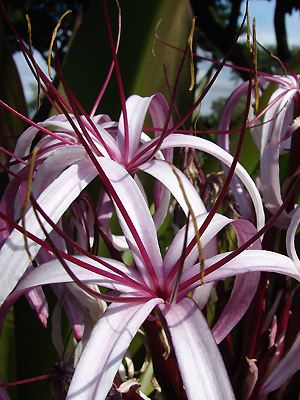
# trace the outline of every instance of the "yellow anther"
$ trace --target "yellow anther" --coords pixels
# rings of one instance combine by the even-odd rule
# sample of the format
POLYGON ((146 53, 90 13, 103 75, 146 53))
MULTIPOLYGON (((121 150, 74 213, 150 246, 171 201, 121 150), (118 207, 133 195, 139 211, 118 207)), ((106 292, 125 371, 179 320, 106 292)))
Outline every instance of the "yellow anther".
POLYGON ((41 86, 39 70, 38 66, 34 58, 33 52, 32 37, 32 28, 30 18, 28 14, 26 14, 27 27, 28 31, 29 50, 32 56, 32 62, 36 72, 37 76, 37 81, 38 85, 37 92, 37 107, 39 110, 40 104, 40 100, 41 86))
POLYGON ((26 14, 27 27, 28 31, 29 46, 31 53, 32 51, 32 30, 30 18, 28 14, 26 14))
POLYGON ((193 39, 195 28, 195 23, 196 17, 193 17, 191 30, 189 36, 188 40, 188 44, 190 52, 190 68, 191 82, 189 87, 189 91, 192 91, 194 87, 195 83, 195 71, 194 67, 193 50, 193 39))
POLYGON ((57 33, 59 29, 63 19, 65 16, 72 12, 71 10, 67 10, 59 19, 53 31, 49 49, 48 54, 48 74, 51 79, 51 56, 54 43, 55 39, 56 39, 57 33))

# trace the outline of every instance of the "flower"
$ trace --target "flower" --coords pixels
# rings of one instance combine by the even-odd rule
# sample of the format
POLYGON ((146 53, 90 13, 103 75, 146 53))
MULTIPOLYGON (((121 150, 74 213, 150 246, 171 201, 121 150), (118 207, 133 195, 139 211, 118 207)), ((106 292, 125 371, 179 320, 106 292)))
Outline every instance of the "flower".
MULTIPOLYGON (((15 151, 16 164, 12 165, 10 170, 14 177, 9 184, 1 202, 3 225, 8 226, 5 216, 14 216, 19 220, 27 185, 28 163, 24 163, 24 159, 30 159, 30 151, 40 128, 46 135, 38 143, 38 151, 36 161, 36 170, 32 184, 32 192, 38 203, 48 216, 56 223, 71 204, 91 181, 97 177, 101 179, 104 186, 109 191, 110 185, 102 170, 102 162, 103 158, 111 160, 113 169, 122 163, 130 175, 139 169, 153 176, 164 188, 157 187, 156 213, 153 218, 158 228, 165 217, 169 202, 168 188, 187 215, 188 211, 181 188, 169 162, 171 149, 175 147, 190 147, 211 154, 230 167, 233 159, 228 153, 215 144, 205 139, 170 132, 160 144, 160 151, 153 151, 158 143, 158 138, 150 139, 142 131, 144 119, 148 109, 152 117, 155 129, 161 127, 166 123, 167 104, 161 93, 147 98, 132 95, 126 102, 128 125, 128 136, 125 135, 124 124, 122 114, 118 124, 111 122, 107 116, 101 115, 90 120, 85 117, 64 116, 60 115, 52 117, 45 121, 30 128, 22 134, 17 143, 15 151), (124 147, 128 148, 128 156, 123 160, 124 147), (50 126, 55 127, 54 133, 45 128, 50 126), (142 139, 145 143, 139 146, 142 139)), ((0 270, 1 283, 0 303, 2 303, 31 263, 25 248, 23 235, 15 228, 9 235, 9 230, 4 237, 8 236, 1 249, 0 258, 1 263, 9 263, 10 267, 0 270)), ((257 227, 262 228, 264 221, 263 207, 257 188, 248 174, 241 165, 237 164, 235 172, 247 189, 252 199, 257 217, 257 227)), ((195 215, 205 212, 206 208, 194 187, 178 169, 177 171, 185 191, 189 198, 195 215)), ((27 231, 43 240, 45 236, 42 231, 31 206, 24 217, 27 231)), ((38 253, 40 245, 28 239, 28 248, 33 258, 38 253)), ((45 227, 50 232, 51 228, 44 220, 45 227)), ((109 193, 115 201, 114 193, 109 193)))
MULTIPOLYGON (((114 290, 120 293, 109 306, 94 328, 77 366, 69 389, 67 399, 104 399, 111 387, 114 377, 130 343, 142 323, 155 308, 159 309, 163 317, 163 322, 169 331, 186 392, 189 399, 197 399, 200 389, 204 399, 227 399, 234 398, 229 380, 215 341, 198 305, 188 294, 203 283, 201 276, 193 225, 191 223, 178 232, 163 258, 159 248, 155 226, 142 193, 133 179, 122 166, 102 157, 99 162, 116 195, 123 200, 123 205, 126 209, 126 215, 115 201, 115 205, 121 226, 133 256, 135 266, 129 267, 122 263, 109 259, 61 254, 72 271, 81 282, 97 284, 114 290), (182 250, 185 245, 184 264, 181 266, 182 250)), ((241 276, 258 271, 266 271, 286 274, 300 280, 299 271, 294 262, 288 257, 268 251, 249 249, 234 257, 232 252, 216 255, 205 260, 205 284, 232 276, 241 276)), ((24 277, 7 301, 9 304, 16 297, 33 287, 45 284, 73 281, 57 259, 40 266, 24 277)), ((201 244, 204 250, 221 229, 230 223, 237 224, 236 230, 240 244, 247 239, 252 228, 247 221, 233 221, 217 213, 201 237, 201 244)), ((230 315, 234 316, 241 301, 241 297, 236 289, 231 308, 223 317, 225 324, 216 334, 219 340, 231 330, 230 315)), ((207 214, 197 216, 197 225, 201 228, 207 214)), ((242 293, 247 280, 241 280, 236 284, 242 293)))

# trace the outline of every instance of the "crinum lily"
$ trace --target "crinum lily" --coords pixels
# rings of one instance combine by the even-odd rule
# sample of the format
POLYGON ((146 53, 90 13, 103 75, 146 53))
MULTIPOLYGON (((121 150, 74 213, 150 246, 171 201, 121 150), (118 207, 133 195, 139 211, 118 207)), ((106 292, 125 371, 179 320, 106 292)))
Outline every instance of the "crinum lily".
MULTIPOLYGON (((234 397, 223 362, 212 334, 198 305, 189 295, 196 287, 228 277, 242 275, 249 272, 262 271, 282 273, 299 280, 300 274, 296 264, 288 257, 268 251, 255 250, 255 246, 236 255, 232 252, 216 255, 204 260, 204 271, 202 275, 198 255, 194 226, 190 223, 179 231, 163 257, 159 248, 155 226, 144 198, 134 180, 122 166, 102 157, 98 161, 104 174, 111 183, 111 191, 115 194, 114 202, 121 226, 133 256, 134 266, 128 267, 123 263, 99 257, 75 256, 60 253, 60 257, 64 258, 70 270, 80 282, 97 284, 117 291, 119 295, 110 298, 112 302, 94 328, 78 363, 66 399, 105 399, 111 387, 115 375, 130 343, 139 328, 154 309, 159 309, 164 326, 168 330, 175 353, 186 393, 189 399, 199 399, 199 391, 203 399, 230 399, 234 397), (117 198, 122 199, 122 203, 116 202, 117 198)), ((6 301, 7 306, 17 297, 33 287, 45 284, 63 282, 72 282, 73 278, 69 275, 58 260, 53 260, 35 269, 24 278, 6 301)), ((229 223, 237 223, 236 230, 240 244, 247 238, 249 223, 241 220, 236 222, 216 213, 199 240, 204 251, 212 239, 229 223)), ((201 229, 207 215, 206 213, 197 216, 197 226, 201 229)), ((228 332, 232 327, 225 324, 222 330, 228 332)))
MULTIPOLYGON (((64 87, 68 101, 60 94, 41 70, 24 44, 15 32, 21 48, 42 88, 52 105, 62 113, 38 124, 25 118, 1 101, 1 105, 27 121, 32 126, 19 138, 9 172, 13 177, 3 197, 1 208, 3 222, 2 247, 0 257, 1 262, 10 261, 10 268, 0 270, 1 281, 0 304, 15 286, 31 262, 24 248, 22 234, 16 229, 11 232, 11 224, 7 224, 7 217, 19 221, 22 213, 21 208, 27 188, 27 178, 31 158, 35 168, 31 190, 39 205, 50 218, 56 223, 71 204, 91 181, 98 176, 103 179, 100 163, 102 157, 110 159, 116 167, 121 163, 132 176, 140 169, 153 176, 157 182, 154 199, 155 212, 153 217, 156 227, 160 226, 166 214, 169 203, 169 190, 187 215, 188 209, 185 203, 181 188, 169 164, 173 147, 190 147, 213 155, 229 167, 233 162, 233 158, 215 144, 199 138, 176 134, 172 128, 171 115, 172 108, 160 93, 144 98, 133 95, 126 102, 117 57, 120 31, 116 46, 113 39, 105 0, 103 2, 105 17, 113 60, 112 65, 106 80, 90 115, 85 112, 64 80, 59 66, 54 62, 55 70, 64 87), (108 116, 104 115, 95 116, 95 111, 114 67, 116 72, 122 109, 121 115, 118 123, 112 122, 108 116), (144 120, 148 110, 151 116, 156 137, 151 139, 143 133, 144 120), (35 144, 38 149, 33 159, 31 152, 35 144)), ((264 225, 263 207, 257 190, 252 180, 241 165, 237 163, 235 172, 247 189, 254 205, 258 229, 264 225)), ((198 194, 186 177, 177 169, 185 192, 189 198, 195 215, 205 212, 205 207, 198 194)), ((31 207, 22 219, 27 231, 43 240, 45 237, 31 207)), ((33 259, 38 252, 41 245, 28 239, 28 249, 33 259)), ((189 117, 186 115, 178 127, 189 117)), ((111 233, 104 226, 105 233, 111 233)), ((49 233, 52 228, 48 224, 49 233)))
MULTIPOLYGON (((27 186, 28 164, 23 159, 29 159, 33 141, 40 130, 46 134, 38 143, 38 152, 35 160, 36 170, 32 184, 32 193, 45 213, 56 223, 71 204, 91 181, 99 175, 99 159, 106 158, 112 161, 113 168, 122 164, 131 175, 141 170, 151 175, 161 184, 157 192, 156 211, 154 215, 155 226, 159 227, 165 217, 169 203, 169 190, 187 215, 188 209, 178 181, 169 163, 172 147, 190 147, 211 154, 229 167, 234 159, 227 152, 208 140, 187 135, 173 133, 167 117, 168 107, 165 99, 160 93, 150 97, 144 98, 135 95, 129 98, 126 103, 127 129, 124 128, 124 115, 122 114, 118 123, 111 122, 108 117, 102 115, 91 119, 84 116, 55 116, 40 124, 36 124, 21 135, 15 150, 15 160, 11 168, 14 177, 7 188, 1 203, 2 212, 18 220, 21 214, 20 209, 27 186), (155 128, 159 131, 167 124, 169 132, 160 144, 158 138, 150 139, 142 130, 147 111, 149 111, 155 128), (54 132, 48 130, 49 125, 55 128, 54 132)), ((0 255, 1 262, 9 259, 10 267, 0 271, 1 281, 0 303, 2 302, 14 287, 27 268, 30 262, 23 245, 24 241, 22 234, 14 229, 3 244, 0 255)), ((258 190, 249 175, 241 165, 237 164, 235 172, 247 189, 254 205, 258 228, 262 228, 264 221, 264 213, 258 190)), ((177 170, 185 191, 189 198, 195 215, 205 212, 206 209, 197 192, 184 174, 177 170)), ((24 216, 27 230, 42 239, 44 237, 31 207, 24 216)), ((32 258, 36 256, 40 245, 29 240, 29 248, 32 258)), ((2 225, 7 226, 5 219, 2 225)))

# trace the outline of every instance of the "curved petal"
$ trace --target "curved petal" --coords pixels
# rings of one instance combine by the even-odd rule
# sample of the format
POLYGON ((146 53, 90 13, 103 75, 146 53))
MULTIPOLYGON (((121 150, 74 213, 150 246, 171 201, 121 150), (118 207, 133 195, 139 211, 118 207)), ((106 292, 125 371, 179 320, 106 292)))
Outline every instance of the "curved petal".
POLYGON ((300 261, 296 251, 295 244, 295 237, 298 226, 300 222, 300 205, 292 218, 291 222, 287 231, 286 240, 286 242, 287 252, 289 256, 299 267, 300 269, 300 261))
POLYGON ((218 320, 212 330, 212 333, 215 339, 216 343, 220 343, 231 331, 241 319, 244 315, 249 307, 253 298, 255 294, 259 283, 260 277, 260 272, 254 272, 237 276, 230 298, 218 320))
MULTIPOLYGON (((165 255, 164 260, 164 268, 165 274, 169 273, 176 262, 180 259, 183 249, 186 231, 186 225, 182 228, 181 228, 174 238, 170 246, 165 255)), ((212 239, 216 236, 218 232, 231 222, 232 220, 220 214, 215 214, 212 220, 203 234, 200 239, 200 243, 203 250, 209 245, 212 239)), ((189 254, 185 258, 184 265, 187 270, 195 263, 198 258, 198 249, 196 244, 189 254)), ((187 247, 194 237, 195 233, 194 227, 192 221, 189 221, 188 228, 186 243, 187 247)), ((208 214, 207 211, 201 215, 199 215, 196 219, 198 230, 205 220, 208 214)))
MULTIPOLYGON (((288 257, 274 252, 263 250, 246 250, 214 271, 204 276, 204 284, 211 282, 221 280, 231 276, 237 276, 241 274, 252 272, 273 272, 286 275, 300 281, 300 271, 292 260, 288 257)), ((199 262, 185 271, 184 278, 181 282, 181 286, 180 290, 183 292, 189 291, 202 284, 200 273, 200 265, 199 262)), ((233 252, 228 252, 226 253, 220 254, 209 259, 205 260, 205 270, 206 270, 233 252)))
POLYGON ((47 187, 55 179, 68 167, 73 164, 85 158, 85 153, 84 149, 80 146, 72 146, 57 149, 54 153, 50 154, 44 162, 40 165, 36 174, 33 181, 32 188, 32 193, 36 199, 47 187))
MULTIPOLYGON (((300 279, 300 273, 294 262, 289 257, 269 251, 263 250, 245 250, 244 252, 238 255, 232 260, 228 262, 218 269, 205 276, 205 283, 226 278, 230 276, 236 276, 240 274, 258 271, 273 272, 286 275, 294 278, 299 281, 300 279)), ((205 268, 208 268, 216 262, 222 259, 230 253, 225 253, 213 257, 205 262, 205 268)))
POLYGON ((90 338, 85 348, 77 365, 67 396, 67 400, 104 400, 112 385, 116 373, 130 343, 140 326, 150 313, 154 307, 163 302, 163 299, 155 298, 143 304, 111 304, 94 328, 90 338))
POLYGON ((43 291, 41 287, 37 287, 33 289, 26 293, 26 297, 28 302, 33 310, 35 311, 38 318, 41 324, 45 327, 47 327, 47 322, 49 315, 48 303, 43 291))
MULTIPOLYGON (((126 274, 126 278, 122 278, 118 276, 114 280, 112 276, 117 276, 107 267, 100 264, 86 256, 76 256, 79 265, 66 260, 65 261, 69 268, 82 283, 100 285, 107 288, 119 291, 122 293, 131 293, 136 289, 139 293, 143 293, 143 282, 141 282, 139 273, 132 268, 130 268, 119 262, 111 259, 99 258, 99 261, 107 262, 124 274, 126 274), (92 271, 79 266, 82 262, 88 264, 90 268, 95 267, 100 270, 111 274, 112 278, 104 276, 92 271)), ((14 291, 6 298, 0 309, 0 330, 6 314, 10 308, 15 302, 21 296, 34 288, 49 284, 66 283, 73 283, 72 277, 68 274, 59 261, 55 260, 51 260, 34 269, 23 278, 16 287, 14 291)))
MULTIPOLYGON (((178 202, 186 215, 187 215, 189 211, 180 186, 177 178, 173 171, 172 167, 166 162, 161 160, 150 160, 152 161, 143 164, 138 168, 149 174, 166 186, 178 202)), ((187 196, 193 209, 195 215, 197 216, 202 213, 206 212, 205 205, 201 199, 199 194, 191 183, 183 173, 178 169, 174 167, 179 176, 184 189, 187 196)))
POLYGON ((277 90, 274 91, 268 102, 268 108, 264 116, 264 124, 262 125, 260 149, 261 155, 264 151, 269 141, 278 140, 272 136, 274 135, 278 137, 284 134, 288 125, 289 125, 293 118, 293 110, 294 106, 292 100, 298 90, 294 87, 293 89, 290 85, 294 86, 291 81, 288 87, 284 87, 280 85, 277 90), (286 113, 290 116, 286 119, 286 113))
MULTIPOLYGON (((223 149, 215 144, 207 140, 197 137, 180 134, 170 134, 164 141, 161 146, 161 150, 171 147, 189 147, 197 149, 208 153, 219 159, 221 161, 228 166, 230 166, 233 160, 232 156, 223 149)), ((236 167, 235 172, 238 176, 247 189, 252 200, 255 209, 257 222, 257 229, 263 228, 265 219, 263 206, 261 198, 257 188, 255 184, 252 179, 244 168, 238 163, 236 167)))
MULTIPOLYGON (((58 260, 53 260, 41 265, 30 272, 27 276, 22 279, 15 289, 15 291, 21 291, 38 286, 49 284, 74 282, 58 260)), ((129 279, 127 285, 126 282, 118 284, 117 280, 102 276, 99 274, 83 268, 69 261, 65 261, 71 270, 82 282, 89 283, 93 283, 112 289, 124 292, 132 291, 132 287, 129 286, 129 279)), ((134 280, 139 284, 139 275, 133 268, 129 268, 117 261, 110 259, 102 259, 108 262, 127 275, 127 277, 134 280)), ((115 275, 110 269, 85 256, 76 256, 75 258, 79 261, 84 262, 91 266, 98 268, 103 271, 115 275)), ((100 257, 98 261, 102 261, 100 257)))
MULTIPOLYGON (((40 206, 49 217, 56 223, 73 201, 87 185, 97 174, 96 170, 89 160, 83 160, 71 166, 67 169, 56 179, 51 183, 39 197, 37 201, 40 206)), ((0 280, 1 284, 0 288, 0 305, 15 286, 31 262, 24 245, 24 237, 18 230, 14 229, 4 244, 0 252, 0 280)), ((25 214, 26 228, 28 231, 41 239, 45 238, 32 208, 25 214)), ((41 246, 29 239, 28 240, 28 246, 31 256, 35 257, 41 246)), ((45 229, 50 232, 52 229, 41 216, 45 229)))
POLYGON ((74 337, 77 341, 81 341, 84 331, 85 322, 86 318, 86 313, 82 306, 72 294, 68 290, 67 285, 61 284, 56 285, 52 285, 52 289, 56 295, 64 309, 65 312, 69 320, 69 322, 72 327, 74 337))
POLYGON ((195 289, 192 296, 193 300, 195 301, 200 310, 202 310, 207 304, 210 298, 211 294, 211 293, 214 287, 214 282, 210 282, 212 283, 204 284, 196 288, 195 289))
MULTIPOLYGON (((235 89, 227 101, 223 110, 221 118, 218 127, 219 130, 226 130, 230 129, 230 125, 232 117, 232 114, 236 106, 242 96, 247 93, 249 82, 244 82, 235 89)), ((241 185, 237 177, 233 176, 230 184, 235 198, 239 206, 243 218, 251 220, 253 219, 253 210, 250 203, 249 198, 245 194, 242 189, 241 185)), ((221 135, 217 135, 217 143, 228 152, 230 153, 230 134, 223 134, 221 135)), ((226 173, 228 171, 227 167, 223 167, 226 173)), ((252 110, 252 107, 250 107, 249 114, 252 110)))
POLYGON ((166 305, 160 306, 168 327, 171 337, 186 393, 189 400, 198 400, 200 394, 202 400, 223 400, 234 399, 234 395, 231 386, 223 361, 206 321, 201 312, 195 303, 191 298, 186 298, 176 304, 166 305))
MULTIPOLYGON (((145 118, 151 101, 153 97, 141 97, 137 95, 131 95, 126 101, 126 107, 128 122, 128 129, 129 139, 128 147, 129 153, 128 151, 129 161, 133 156, 138 148, 145 118)), ((117 143, 122 150, 123 148, 122 154, 124 154, 125 144, 126 139, 125 134, 124 120, 123 113, 121 113, 118 128, 119 128, 116 139, 117 143)))
POLYGON ((170 205, 170 193, 168 189, 157 180, 154 184, 154 199, 155 211, 153 215, 153 219, 156 229, 158 230, 163 223, 168 212, 170 205))
MULTIPOLYGON (((273 118, 269 123, 264 125, 263 130, 261 154, 260 176, 262 185, 262 194, 267 209, 268 209, 273 215, 282 204, 282 199, 279 172, 279 157, 281 136, 285 134, 289 125, 293 120, 293 113, 294 105, 292 99, 297 91, 295 89, 284 92, 284 95, 277 105, 270 109, 270 115, 266 113, 265 119, 269 116, 273 118), (274 119, 274 114, 278 113, 278 116, 274 119)), ((276 221, 277 226, 287 227, 291 217, 292 213, 288 213, 284 210, 276 221)), ((275 96, 280 89, 274 92, 272 97, 275 96)))
MULTIPOLYGON (((23 157, 29 155, 33 140, 39 131, 37 127, 30 127, 22 133, 17 142, 14 152, 16 156, 23 157)), ((54 125, 55 127, 56 122, 60 122, 66 119, 64 115, 57 115, 51 117, 44 121, 38 124, 43 127, 46 127, 50 125, 54 125)), ((11 166, 11 170, 17 174, 22 167, 19 163, 11 166)))
MULTIPOLYGON (((163 128, 166 118, 168 110, 168 106, 164 97, 160 92, 150 97, 141 97, 137 95, 133 95, 128 98, 126 102, 126 106, 129 132, 129 160, 131 160, 135 154, 139 146, 145 118, 148 111, 150 112, 154 127, 163 128)), ((125 132, 123 114, 121 114, 119 121, 119 130, 117 134, 116 140, 121 149, 124 149, 125 137, 125 132)))
MULTIPOLYGON (((242 318, 248 309, 257 289, 260 278, 260 272, 253 272, 251 273, 243 274, 236 277, 233 289, 231 292, 230 298, 212 330, 215 339, 217 343, 220 343, 242 318)), ((231 222, 236 232, 238 240, 238 247, 243 244, 257 232, 254 226, 249 221, 243 220, 238 220, 231 222)), ((260 241, 256 241, 252 246, 252 249, 261 250, 261 245, 260 241)))

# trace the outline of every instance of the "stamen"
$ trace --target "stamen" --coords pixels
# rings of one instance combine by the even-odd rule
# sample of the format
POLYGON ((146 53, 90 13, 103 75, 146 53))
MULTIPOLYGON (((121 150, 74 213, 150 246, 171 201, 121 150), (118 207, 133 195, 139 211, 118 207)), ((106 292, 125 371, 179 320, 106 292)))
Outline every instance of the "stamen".
POLYGON ((195 73, 193 57, 193 39, 195 28, 195 23, 196 17, 193 17, 191 30, 190 33, 188 40, 188 42, 190 53, 190 68, 191 82, 188 90, 191 91, 193 90, 195 83, 195 73))
POLYGON ((37 82, 38 86, 37 91, 37 109, 41 108, 40 107, 40 100, 41 84, 41 80, 38 67, 33 55, 32 36, 32 31, 30 18, 28 14, 26 14, 26 18, 28 31, 29 49, 30 52, 32 56, 32 60, 37 76, 37 82))
POLYGON ((72 12, 71 10, 67 10, 59 19, 53 31, 49 49, 48 52, 48 74, 51 79, 52 79, 51 72, 51 56, 54 43, 57 35, 58 29, 59 29, 61 24, 64 17, 72 12))
MULTIPOLYGON (((108 33, 108 37, 111 49, 117 81, 120 98, 124 127, 124 159, 128 162, 129 148, 129 126, 127 112, 124 90, 121 73, 113 37, 109 15, 108 13, 107 2, 106 0, 102 0, 102 3, 104 12, 106 28, 108 33)), ((117 6, 120 10, 120 6, 117 0, 116 2, 117 6)))
MULTIPOLYGON (((224 265, 240 254, 249 247, 272 227, 276 220, 280 215, 289 203, 292 197, 294 196, 295 192, 298 188, 300 181, 300 175, 298 175, 291 188, 290 191, 280 207, 279 207, 277 211, 259 231, 251 238, 244 243, 238 248, 227 255, 222 259, 218 261, 205 270, 205 275, 208 275, 224 265)), ((180 291, 188 290, 189 287, 199 279, 197 275, 180 284, 180 291)))
MULTIPOLYGON (((34 207, 41 215, 45 220, 53 229, 56 233, 62 237, 65 241, 82 254, 86 256, 113 271, 115 274, 109 272, 103 271, 98 268, 88 264, 85 262, 80 262, 74 257, 68 254, 61 252, 59 252, 60 257, 70 261, 75 264, 80 266, 88 270, 111 279, 119 283, 124 284, 133 288, 146 292, 153 294, 153 292, 146 286, 145 286, 131 278, 117 268, 105 261, 100 259, 84 249, 70 238, 64 231, 59 228, 44 211, 39 205, 31 194, 31 201, 34 207)), ((31 240, 33 240, 40 244, 35 238, 31 240)), ((51 246, 50 251, 53 251, 51 246)))
MULTIPOLYGON (((193 57, 199 60, 207 61, 215 65, 221 65, 221 64, 225 67, 232 69, 236 71, 246 72, 250 73, 250 68, 234 65, 226 62, 224 63, 221 61, 215 60, 211 58, 199 55, 194 53, 193 57)), ((178 52, 184 53, 185 50, 165 41, 157 35, 156 34, 156 39, 162 44, 178 52)), ((273 78, 275 77, 271 74, 266 72, 261 71, 258 71, 258 75, 261 76, 268 78, 273 78)), ((264 48, 258 41, 257 43, 258 45, 264 49, 264 48)), ((279 57, 274 56, 275 59, 279 57)), ((268 49, 266 51, 269 53, 268 49)), ((271 53, 269 55, 273 56, 271 53)))
MULTIPOLYGON (((114 58, 111 63, 111 65, 102 87, 90 113, 90 118, 94 117, 95 114, 101 100, 104 94, 111 77, 115 64, 114 58)), ((121 9, 118 2, 117 1, 118 11, 118 33, 116 45, 116 55, 118 52, 121 35, 121 9)))
POLYGON ((0 382, 0 388, 2 387, 4 388, 13 387, 25 384, 36 382, 43 380, 49 379, 55 377, 59 375, 57 372, 52 372, 54 373, 50 373, 42 375, 35 377, 12 382, 0 382))
MULTIPOLYGON (((228 52, 219 65, 219 67, 210 81, 204 89, 201 94, 197 100, 191 108, 180 121, 179 121, 175 127, 172 127, 172 132, 173 131, 177 129, 184 124, 197 108, 203 99, 209 91, 213 85, 217 78, 221 72, 225 64, 233 50, 235 46, 235 42, 234 42, 228 52)), ((243 30, 245 22, 246 16, 245 14, 239 29, 236 35, 235 41, 237 41, 243 30)), ((171 131, 166 131, 165 136, 165 137, 169 135, 171 131)))
POLYGON ((30 18, 28 14, 26 14, 26 18, 28 31, 29 47, 32 54, 32 34, 31 23, 30 18))
MULTIPOLYGON (((251 86, 252 78, 252 74, 249 78, 249 82, 248 87, 246 104, 245 108, 243 121, 242 128, 237 147, 232 163, 230 167, 224 184, 220 193, 216 199, 209 212, 205 220, 199 230, 199 235, 201 236, 207 228, 217 211, 217 210, 224 198, 229 186, 235 171, 235 169, 239 159, 244 139, 246 131, 248 113, 250 108, 252 85, 251 86)), ((188 255, 196 244, 196 235, 189 244, 187 248, 187 253, 188 255)), ((176 269, 179 261, 179 259, 175 264, 173 268, 176 269)), ((172 271, 168 274, 170 275, 174 272, 172 271)))
MULTIPOLYGON (((286 65, 281 61, 279 57, 274 54, 269 50, 263 46, 260 42, 257 41, 258 46, 262 49, 267 53, 276 61, 277 61, 281 68, 285 76, 289 74, 288 73, 286 65)), ((290 68, 289 71, 294 77, 297 76, 290 68)))
MULTIPOLYGON (((151 144, 147 147, 147 151, 154 148, 150 155, 143 161, 146 162, 154 157, 156 153, 160 148, 165 138, 170 134, 175 131, 183 125, 193 113, 197 108, 203 99, 209 91, 213 85, 220 73, 228 58, 234 49, 235 44, 234 42, 229 51, 223 59, 222 62, 218 63, 219 67, 212 78, 204 89, 199 97, 192 107, 178 123, 173 127, 167 130, 168 125, 175 102, 175 99, 179 82, 179 77, 180 77, 187 52, 187 47, 185 48, 181 64, 180 65, 175 84, 172 95, 168 113, 165 125, 163 129, 162 134, 157 140, 151 142, 151 144)), ((245 14, 242 22, 236 36, 236 41, 243 30, 246 18, 246 14, 245 14)), ((137 154, 134 159, 134 161, 141 158, 141 154, 137 154)), ((248 72, 252 71, 250 68, 248 72)))
POLYGON ((65 260, 61 255, 59 250, 56 247, 51 239, 40 218, 36 209, 33 207, 34 213, 43 232, 47 239, 52 249, 51 251, 53 252, 65 270, 76 284, 84 291, 93 297, 102 300, 110 302, 116 301, 117 302, 137 302, 145 300, 150 300, 154 296, 144 296, 138 297, 140 296, 130 297, 130 296, 122 298, 117 295, 111 295, 103 294, 94 290, 80 280, 67 264, 65 260))
POLYGON ((257 69, 257 51, 256 30, 256 19, 254 16, 253 20, 252 25, 252 45, 251 47, 250 38, 251 34, 250 29, 250 18, 249 16, 248 1, 246 5, 247 23, 247 43, 248 49, 252 57, 252 65, 253 73, 255 88, 255 101, 254 105, 255 113, 258 113, 259 107, 259 89, 257 69))

